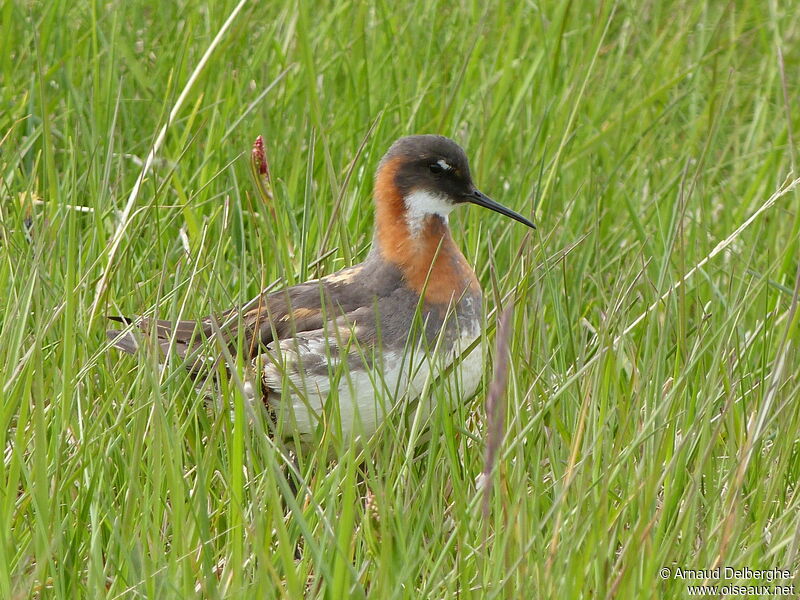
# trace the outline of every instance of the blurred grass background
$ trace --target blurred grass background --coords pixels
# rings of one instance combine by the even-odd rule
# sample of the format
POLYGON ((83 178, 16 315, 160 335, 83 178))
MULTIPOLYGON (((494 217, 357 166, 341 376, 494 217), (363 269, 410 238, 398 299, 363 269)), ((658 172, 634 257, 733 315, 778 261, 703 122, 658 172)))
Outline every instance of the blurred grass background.
POLYGON ((797 177, 799 13, 788 3, 772 1, 466 2, 246 2, 217 43, 211 43, 238 3, 6 1, 0 2, 0 448, 0 597, 5 598, 379 598, 686 598, 688 581, 658 578, 660 567, 707 568, 718 566, 797 569, 800 540, 800 375, 798 369, 797 286, 800 191, 783 194, 716 256, 701 262, 791 177, 797 177), (537 220, 537 233, 478 209, 461 210, 451 219, 454 234, 479 275, 490 311, 507 295, 516 304, 506 427, 488 519, 483 518, 475 482, 483 466, 485 393, 431 422, 429 443, 408 450, 409 425, 399 416, 375 442, 365 463, 349 450, 331 465, 321 451, 299 465, 308 488, 294 499, 285 483, 279 456, 233 392, 211 408, 177 369, 160 375, 152 357, 132 358, 106 351, 105 313, 199 316, 247 300, 272 281, 292 283, 360 261, 372 240, 371 184, 376 162, 395 138, 425 131, 452 136, 467 149, 479 187, 497 200, 537 220), (248 163, 250 144, 264 134, 276 192, 271 208, 254 196, 248 163), (163 125, 167 134, 137 195, 129 196, 163 125), (167 118, 207 49, 213 50, 171 121, 167 118))

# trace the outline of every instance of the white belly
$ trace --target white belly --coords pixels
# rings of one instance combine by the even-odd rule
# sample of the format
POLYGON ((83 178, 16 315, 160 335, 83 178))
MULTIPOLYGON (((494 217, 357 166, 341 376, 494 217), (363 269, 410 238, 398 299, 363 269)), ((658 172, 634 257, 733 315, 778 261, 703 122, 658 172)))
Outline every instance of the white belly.
POLYGON ((303 386, 281 386, 282 391, 271 404, 277 416, 278 424, 287 439, 297 434, 301 440, 311 438, 321 422, 340 434, 345 439, 352 437, 368 437, 375 433, 389 411, 421 396, 428 387, 428 393, 421 400, 425 417, 435 409, 435 402, 442 398, 448 398, 451 406, 469 399, 477 389, 483 373, 483 351, 480 343, 441 381, 435 381, 436 377, 477 339, 474 335, 464 336, 449 352, 439 352, 445 356, 429 357, 419 350, 412 356, 389 352, 384 355, 382 368, 367 369, 361 368, 348 370, 346 366, 331 365, 332 376, 304 377, 303 386), (330 393, 332 380, 336 382, 336 393, 330 393), (444 387, 441 391, 430 389, 431 385, 444 387))

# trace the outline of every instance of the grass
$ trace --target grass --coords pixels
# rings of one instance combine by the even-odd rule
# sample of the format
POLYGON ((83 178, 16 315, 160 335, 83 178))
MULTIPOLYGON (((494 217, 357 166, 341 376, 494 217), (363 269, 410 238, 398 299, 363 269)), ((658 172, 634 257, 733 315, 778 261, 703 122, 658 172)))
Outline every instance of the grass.
MULTIPOLYGON (((800 190, 787 191, 737 232, 797 170, 799 14, 788 3, 745 1, 461 3, 261 2, 246 3, 216 44, 211 44, 237 3, 0 2, 0 419, 0 598, 361 598, 686 598, 692 579, 660 578, 659 569, 784 568, 796 572, 800 558, 800 371, 797 289, 800 190), (487 375, 476 399, 433 417, 424 444, 408 447, 420 424, 398 414, 372 444, 367 462, 340 440, 325 438, 341 455, 331 464, 322 451, 302 459, 305 494, 291 495, 279 451, 263 434, 263 417, 251 418, 236 387, 211 407, 177 368, 160 375, 151 357, 130 358, 106 349, 106 313, 196 316, 246 301, 274 280, 291 284, 360 261, 371 243, 371 176, 390 141, 411 132, 437 132, 457 138, 469 151, 478 185, 491 196, 538 221, 537 233, 474 207, 454 215, 452 229, 484 286, 488 309, 514 304, 505 429, 487 515, 476 482, 484 467, 487 375), (249 147, 264 133, 276 192, 272 208, 260 201, 249 175, 249 147), (166 133, 136 194, 131 192, 163 127, 166 133), (208 49, 208 60, 186 86, 208 49)), ((710 584, 762 583, 739 578, 710 584)))

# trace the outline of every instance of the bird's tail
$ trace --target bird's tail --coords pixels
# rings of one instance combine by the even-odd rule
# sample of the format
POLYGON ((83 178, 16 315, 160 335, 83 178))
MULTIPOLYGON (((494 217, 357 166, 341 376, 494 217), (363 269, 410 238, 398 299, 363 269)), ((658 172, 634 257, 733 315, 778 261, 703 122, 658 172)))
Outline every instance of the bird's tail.
POLYGON ((127 330, 110 329, 106 333, 113 346, 126 353, 134 354, 139 350, 143 336, 144 338, 155 336, 159 345, 165 354, 174 353, 181 358, 186 358, 190 351, 198 347, 210 332, 206 332, 204 327, 198 327, 197 321, 179 321, 175 322, 145 318, 134 319, 122 316, 108 316, 109 320, 121 323, 128 326, 135 325, 141 335, 137 335, 135 330, 125 329, 127 330))

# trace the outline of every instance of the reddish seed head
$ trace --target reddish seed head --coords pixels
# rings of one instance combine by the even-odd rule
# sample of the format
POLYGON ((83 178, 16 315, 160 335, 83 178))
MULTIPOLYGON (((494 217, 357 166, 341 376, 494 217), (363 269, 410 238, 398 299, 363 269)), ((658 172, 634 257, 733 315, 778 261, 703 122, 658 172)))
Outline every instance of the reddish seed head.
POLYGON ((268 205, 274 220, 275 216, 274 209, 272 205, 273 196, 271 184, 271 176, 263 137, 260 134, 255 140, 252 146, 251 155, 251 171, 258 195, 261 201, 268 205))
POLYGON ((252 150, 252 159, 260 175, 264 176, 268 175, 268 169, 263 138, 260 134, 254 142, 252 150))

